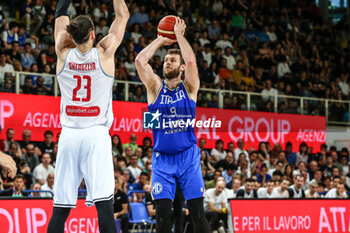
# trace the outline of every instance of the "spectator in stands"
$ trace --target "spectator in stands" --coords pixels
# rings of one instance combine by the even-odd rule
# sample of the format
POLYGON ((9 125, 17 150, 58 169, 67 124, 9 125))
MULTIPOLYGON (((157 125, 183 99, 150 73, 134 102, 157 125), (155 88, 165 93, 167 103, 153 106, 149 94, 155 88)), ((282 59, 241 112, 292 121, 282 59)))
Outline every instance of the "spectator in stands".
POLYGON ((274 188, 271 196, 273 198, 289 198, 288 185, 289 187, 289 180, 287 179, 283 179, 281 183, 280 182, 280 186, 274 188))
POLYGON ((95 23, 99 22, 100 17, 109 18, 109 14, 107 5, 106 4, 102 2, 102 4, 101 2, 99 9, 97 6, 93 11, 93 19, 95 23))
POLYGON ((140 167, 139 166, 138 161, 138 157, 135 155, 131 155, 130 160, 130 165, 126 168, 128 168, 133 176, 136 180, 139 180, 139 177, 142 171, 140 167))
POLYGON ((265 87, 262 91, 261 93, 262 95, 263 100, 266 101, 273 101, 275 95, 277 95, 277 91, 276 89, 272 87, 272 81, 268 79, 268 80, 265 81, 265 87))
POLYGON ((216 141, 216 146, 215 148, 211 150, 211 154, 209 158, 210 161, 215 163, 219 161, 220 160, 225 159, 226 153, 226 152, 223 147, 223 141, 220 139, 216 141))
POLYGON ((223 159, 216 163, 216 169, 219 169, 223 171, 223 170, 227 170, 230 165, 235 165, 234 158, 234 156, 232 152, 231 151, 227 152, 227 153, 225 157, 225 159, 223 159))
POLYGON ((22 158, 25 163, 28 164, 29 167, 31 172, 33 172, 35 167, 39 165, 40 161, 39 162, 39 158, 35 153, 35 148, 34 144, 28 143, 30 144, 26 145, 26 149, 25 150, 26 152, 22 154, 22 158))
POLYGON ((146 195, 146 193, 149 189, 150 188, 145 186, 148 185, 149 185, 150 179, 149 173, 145 172, 141 172, 139 179, 139 182, 133 184, 133 191, 144 191, 146 192, 138 193, 133 193, 133 202, 143 202, 144 199, 146 195))
POLYGON ((254 187, 255 180, 251 178, 247 178, 245 182, 245 185, 240 188, 237 192, 236 197, 239 198, 247 199, 252 198, 257 198, 257 191, 253 189, 254 187))
POLYGON ((310 184, 310 188, 309 189, 305 191, 305 197, 308 198, 320 198, 320 195, 318 193, 318 183, 314 181, 315 182, 311 182, 310 184))
POLYGON ((148 22, 149 20, 147 13, 146 12, 145 13, 146 9, 145 5, 140 5, 139 10, 139 11, 132 14, 131 15, 129 19, 128 24, 130 24, 131 25, 136 23, 140 25, 144 25, 143 24, 148 22))
POLYGON ((272 176, 267 173, 268 170, 266 164, 264 164, 260 167, 260 171, 257 175, 257 180, 260 184, 261 182, 261 186, 266 186, 264 185, 268 182, 266 181, 272 180, 272 176))
POLYGON ((126 162, 126 164, 130 164, 130 160, 131 156, 133 153, 133 151, 132 146, 126 146, 124 150, 123 157, 125 158, 126 162))
POLYGON ((53 132, 50 130, 46 130, 44 134, 44 141, 39 144, 38 146, 42 154, 47 153, 52 154, 54 145, 53 138, 53 132))
POLYGON ((37 192, 32 192, 27 196, 30 197, 41 197, 41 194, 43 193, 39 192, 41 189, 41 184, 37 182, 36 182, 34 183, 33 183, 30 189, 32 190, 39 191, 37 192))
POLYGON ((268 170, 268 174, 272 176, 273 174, 273 172, 278 171, 282 172, 284 167, 284 163, 282 161, 278 160, 274 166, 274 167, 268 170))
POLYGON ((226 187, 229 189, 233 188, 232 187, 233 174, 237 171, 237 169, 236 165, 232 164, 230 164, 227 168, 227 169, 222 172, 222 176, 223 176, 227 185, 226 187))
POLYGON ((236 178, 233 178, 232 183, 232 191, 233 193, 232 198, 236 198, 237 197, 237 193, 239 189, 241 186, 241 180, 236 178))
MULTIPOLYGON (((226 52, 227 47, 228 48, 232 49, 233 47, 233 46, 229 39, 229 35, 227 33, 223 33, 222 38, 216 42, 215 46, 222 49, 223 50, 225 50, 225 55, 227 56, 231 55, 231 50, 227 50, 226 52)), ((230 70, 233 70, 233 66, 232 69, 230 70)))
POLYGON ((209 162, 206 150, 203 150, 202 148, 201 153, 201 166, 206 168, 207 174, 209 176, 211 176, 215 171, 215 169, 213 165, 209 162))
POLYGON ((150 217, 154 219, 156 215, 156 213, 155 204, 151 194, 151 186, 152 185, 149 184, 145 185, 145 189, 143 190, 147 191, 145 198, 145 203, 149 217, 150 217))
POLYGON ((13 188, 6 189, 1 192, 0 191, 0 196, 4 196, 19 197, 28 196, 28 193, 22 192, 25 188, 25 184, 24 182, 25 180, 23 175, 18 174, 18 175, 15 176, 13 182, 13 188))
POLYGON ((208 29, 208 33, 209 39, 215 41, 219 38, 221 34, 220 30, 219 23, 218 21, 214 19, 211 24, 212 25, 209 25, 208 29))
POLYGON ((12 46, 11 50, 8 50, 6 54, 6 59, 7 63, 12 64, 14 67, 14 62, 17 61, 21 61, 21 55, 19 51, 19 45, 18 41, 14 41, 12 42, 12 46))
POLYGON ((287 142, 286 144, 285 151, 286 159, 290 165, 294 167, 296 165, 297 157, 295 152, 293 152, 293 146, 291 142, 287 142))
POLYGON ((46 183, 47 178, 50 173, 54 173, 54 167, 50 164, 51 160, 51 157, 49 153, 45 152, 44 152, 41 159, 42 162, 34 168, 33 174, 33 178, 38 182, 43 185, 46 183))
POLYGON ((305 163, 305 164, 308 163, 307 145, 304 141, 303 143, 301 143, 299 147, 299 151, 296 153, 297 157, 297 163, 301 162, 301 161, 305 163))
POLYGON ((14 140, 14 138, 15 132, 13 128, 8 128, 6 132, 6 139, 3 141, 5 146, 4 150, 7 151, 10 149, 10 143, 13 142, 16 144, 17 144, 18 148, 18 152, 15 153, 19 156, 21 155, 21 152, 19 143, 14 140))
POLYGON ((340 161, 341 167, 342 165, 343 175, 345 175, 345 176, 349 174, 349 167, 348 160, 349 156, 346 153, 348 152, 345 152, 345 154, 341 154, 340 161))
POLYGON ((334 186, 336 187, 328 191, 325 197, 328 198, 346 198, 348 197, 345 190, 345 184, 340 182, 339 182, 334 186))
POLYGON ((35 26, 34 30, 31 31, 31 33, 36 34, 37 32, 40 28, 42 24, 44 19, 46 16, 46 11, 44 6, 42 0, 36 0, 35 3, 36 4, 32 7, 33 13, 33 19, 36 23, 35 22, 35 26))
POLYGON ((41 190, 46 191, 50 191, 53 193, 47 193, 49 192, 43 193, 42 192, 42 196, 47 197, 51 197, 53 196, 54 180, 54 173, 49 173, 46 180, 46 183, 41 186, 41 190))
POLYGON ((244 149, 244 141, 243 139, 239 139, 237 142, 237 147, 234 151, 234 158, 237 163, 238 161, 238 159, 241 153, 244 153, 245 157, 246 160, 249 161, 249 156, 248 151, 244 149))
POLYGON ((18 28, 19 28, 17 23, 15 22, 11 22, 10 24, 9 22, 9 26, 8 30, 4 30, 2 33, 1 38, 3 42, 4 48, 6 50, 11 50, 13 45, 13 42, 18 42, 18 36, 17 31, 18 33, 18 28))
POLYGON ((272 198, 272 194, 273 190, 275 187, 275 182, 272 180, 268 180, 266 186, 267 187, 262 187, 257 190, 258 199, 259 198, 272 198))
POLYGON ((29 71, 32 65, 36 63, 36 60, 32 53, 31 43, 26 43, 24 47, 24 53, 21 54, 21 58, 22 66, 24 67, 25 71, 29 71))
POLYGON ((5 54, 0 52, 0 85, 3 84, 4 84, 5 78, 5 74, 8 74, 5 72, 13 72, 14 70, 14 69, 13 65, 6 62, 6 56, 5 54))
POLYGON ((305 180, 304 176, 300 175, 295 175, 294 180, 295 181, 293 185, 291 185, 288 189, 289 194, 289 198, 295 198, 293 199, 300 198, 305 198, 305 193, 302 188, 303 184, 304 186, 305 180))
POLYGON ((50 44, 54 42, 53 38, 54 22, 54 14, 50 13, 49 12, 46 16, 44 21, 40 29, 40 33, 39 33, 41 41, 46 44, 50 44))
MULTIPOLYGON (((45 71, 45 66, 48 65, 50 66, 51 70, 54 70, 56 66, 57 61, 57 57, 55 51, 54 43, 50 43, 48 46, 47 50, 41 50, 39 57, 40 57, 38 60, 40 69, 45 71)), ((53 73, 50 71, 46 71, 46 73, 53 73)))
POLYGON ((224 191, 225 187, 225 182, 221 181, 218 181, 215 187, 215 188, 208 189, 204 194, 204 209, 206 213, 206 215, 210 224, 211 231, 218 230, 220 230, 220 232, 225 232, 224 227, 220 225, 220 220, 225 221, 227 220, 227 197, 224 191))
POLYGON ((222 177, 222 171, 220 170, 216 170, 213 175, 213 179, 208 182, 206 186, 206 189, 214 188, 216 185, 217 180, 221 175, 222 177))
POLYGON ((50 89, 44 85, 44 78, 41 76, 39 76, 36 80, 36 87, 34 89, 35 94, 40 95, 50 95, 52 93, 50 89))
POLYGON ((135 179, 132 175, 129 169, 127 168, 123 168, 122 171, 123 171, 122 176, 123 174, 123 178, 126 183, 127 191, 126 193, 131 190, 133 189, 133 183, 135 179))
POLYGON ((48 91, 51 91, 53 87, 54 82, 54 78, 51 74, 51 66, 48 64, 47 63, 44 67, 43 71, 43 75, 42 78, 43 76, 44 83, 44 87, 46 87, 48 91), (48 74, 46 75, 44 75, 44 74, 48 74))
POLYGON ((287 164, 284 169, 284 177, 290 181, 292 184, 293 182, 293 169, 291 165, 289 164, 287 164))
POLYGON ((5 77, 5 81, 3 85, 1 86, 0 87, 0 92, 15 93, 15 91, 13 87, 13 83, 11 79, 6 79, 5 77))
POLYGON ((277 66, 277 74, 279 79, 284 79, 282 80, 289 79, 291 74, 291 70, 288 64, 287 59, 285 56, 282 56, 280 61, 277 66))
POLYGON ((331 176, 331 174, 332 170, 335 165, 334 164, 333 157, 329 154, 327 154, 326 157, 326 161, 325 165, 322 166, 321 169, 323 171, 323 175, 326 176, 331 176))
POLYGON ((135 134, 131 134, 130 137, 130 142, 128 143, 123 144, 123 149, 125 150, 126 147, 131 146, 132 148, 132 152, 133 154, 138 146, 136 143, 137 141, 137 135, 135 134))
POLYGON ((118 156, 122 155, 123 151, 122 145, 120 137, 116 134, 114 134, 111 139, 112 141, 112 152, 113 156, 118 156))
POLYGON ((147 164, 149 161, 151 164, 152 160, 153 150, 151 146, 150 146, 148 147, 147 147, 145 156, 142 158, 143 164, 147 164))
POLYGON ((26 153, 26 148, 28 144, 33 144, 35 146, 36 144, 35 143, 31 141, 31 138, 32 134, 30 130, 26 129, 24 131, 23 129, 22 136, 22 141, 19 141, 19 144, 22 150, 22 153, 26 153))
POLYGON ((115 182, 114 201, 114 218, 116 219, 120 219, 121 223, 121 228, 123 233, 126 232, 126 233, 129 232, 128 229, 128 223, 129 221, 127 213, 128 209, 128 201, 126 193, 120 188, 120 182, 118 177, 115 177, 115 182))
POLYGON ((108 33, 109 28, 107 26, 107 19, 103 17, 101 17, 100 19, 99 17, 99 22, 95 29, 95 33, 96 35, 101 34, 103 35, 101 36, 106 36, 108 33))

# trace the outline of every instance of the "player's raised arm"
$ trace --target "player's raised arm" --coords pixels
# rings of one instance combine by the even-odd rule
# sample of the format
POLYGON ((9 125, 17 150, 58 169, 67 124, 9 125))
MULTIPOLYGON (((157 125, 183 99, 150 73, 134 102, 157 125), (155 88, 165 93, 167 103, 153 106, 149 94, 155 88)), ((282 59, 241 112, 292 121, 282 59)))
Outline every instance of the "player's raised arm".
POLYGON ((115 51, 116 51, 120 44, 124 36, 126 25, 128 21, 130 14, 127 6, 124 0, 113 0, 114 11, 115 13, 115 18, 111 25, 107 36, 106 36, 98 43, 97 47, 101 47, 104 51, 102 52, 107 56, 114 56, 115 51))
POLYGON ((186 30, 186 25, 184 21, 178 17, 174 17, 176 18, 176 22, 174 27, 174 31, 181 51, 182 56, 186 65, 185 72, 185 77, 184 81, 186 85, 189 89, 192 99, 196 100, 197 94, 200 84, 200 82, 198 74, 198 69, 197 67, 195 55, 190 45, 184 36, 185 28, 186 30))
POLYGON ((67 11, 69 6, 71 2, 71 0, 59 0, 56 8, 55 17, 56 17, 55 22, 54 36, 55 42, 55 49, 59 59, 66 48, 72 47, 73 43, 69 36, 69 35, 66 29, 70 22, 67 11))
POLYGON ((158 49, 162 46, 166 45, 170 45, 176 41, 168 38, 160 36, 159 36, 153 41, 145 48, 138 54, 135 60, 135 63, 138 74, 141 80, 144 84, 146 86, 147 92, 148 103, 154 102, 153 101, 156 96, 157 92, 161 85, 161 80, 159 76, 155 74, 152 68, 149 64, 149 61, 153 56, 157 49, 158 49))

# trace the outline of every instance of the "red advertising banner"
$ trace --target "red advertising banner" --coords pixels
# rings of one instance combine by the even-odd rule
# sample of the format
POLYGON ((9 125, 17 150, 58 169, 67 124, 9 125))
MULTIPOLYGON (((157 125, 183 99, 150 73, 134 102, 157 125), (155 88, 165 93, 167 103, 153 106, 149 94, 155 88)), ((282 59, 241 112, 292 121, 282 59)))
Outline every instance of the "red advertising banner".
POLYGON ((233 227, 235 233, 252 232, 269 232, 273 233, 286 232, 310 233, 333 232, 350 232, 350 200, 320 199, 288 200, 284 199, 274 200, 239 200, 235 199, 230 201, 231 207, 233 227))
MULTIPOLYGON (((204 120, 204 126, 209 125, 209 127, 196 128, 196 134, 197 138, 205 138, 207 141, 206 147, 214 149, 216 140, 223 139, 226 148, 228 142, 232 142, 236 143, 238 139, 244 138, 246 150, 253 146, 256 150, 260 142, 267 141, 272 144, 279 143, 283 146, 289 141, 293 143, 293 150, 297 151, 301 142, 305 142, 310 146, 314 148, 314 151, 318 151, 321 144, 325 142, 326 121, 324 117, 306 116, 302 115, 282 114, 260 112, 204 108, 197 108, 197 120, 204 120), (220 128, 212 128, 214 119, 222 123, 220 128)), ((43 141, 45 130, 52 130, 55 135, 62 129, 59 120, 60 104, 60 98, 56 97, 16 94, 0 93, 0 125, 3 129, 14 128, 15 132, 15 140, 21 140, 21 134, 24 129, 32 130, 32 141, 43 141)), ((152 136, 151 131, 143 128, 143 112, 147 110, 147 105, 144 103, 113 101, 114 117, 114 121, 110 130, 112 135, 117 134, 120 136, 123 143, 129 142, 129 137, 130 133, 136 133, 138 137, 137 143, 141 145, 144 136, 152 136)), ((1 132, 0 139, 5 139, 5 133, 1 132)))
MULTIPOLYGON (((46 233, 48 224, 51 218, 53 206, 52 199, 0 199, 0 233, 46 233)), ((98 222, 96 208, 92 207, 88 208, 85 204, 85 200, 79 199, 76 208, 71 210, 69 217, 66 222, 65 229, 65 233, 71 233, 86 232, 95 233, 99 232, 98 227, 98 222)))

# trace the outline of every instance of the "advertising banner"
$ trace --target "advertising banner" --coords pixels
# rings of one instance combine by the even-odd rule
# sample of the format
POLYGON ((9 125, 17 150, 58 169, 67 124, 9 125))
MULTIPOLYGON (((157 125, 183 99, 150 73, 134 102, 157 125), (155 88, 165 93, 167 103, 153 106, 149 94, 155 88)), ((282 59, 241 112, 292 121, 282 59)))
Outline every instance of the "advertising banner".
MULTIPOLYGON (((48 224, 51 218, 53 206, 52 199, 0 199, 0 233, 46 233, 48 224)), ((81 232, 98 233, 98 222, 96 208, 94 207, 87 207, 85 204, 85 200, 79 198, 76 208, 71 210, 69 217, 66 222, 65 229, 65 233, 77 233, 81 232)))
POLYGON ((235 233, 256 232, 269 232, 273 233, 286 232, 290 233, 295 232, 301 233, 306 232, 310 233, 333 232, 350 232, 350 200, 332 199, 319 199, 289 200, 284 199, 276 200, 236 200, 230 200, 232 217, 233 228, 235 233))
MULTIPOLYGON (((314 148, 314 152, 319 150, 321 144, 325 142, 326 122, 325 117, 259 112, 208 108, 197 108, 196 120, 201 120, 201 124, 197 124, 195 129, 197 138, 205 138, 207 142, 206 148, 214 148, 216 140, 222 139, 226 149, 227 143, 232 142, 236 143, 238 139, 243 138, 245 142, 245 148, 248 149, 252 147, 257 149, 260 142, 268 142, 272 145, 279 143, 283 146, 289 141, 293 143, 293 150, 298 151, 300 142, 305 142, 310 146, 314 148)), ((0 93, 0 126, 4 129, 0 136, 0 139, 5 139, 5 131, 9 128, 15 129, 15 140, 22 140, 21 135, 23 130, 28 129, 32 131, 32 141, 43 141, 45 130, 52 130, 56 136, 61 130, 61 126, 59 118, 60 110, 60 97, 55 97, 32 95, 0 93)), ((121 137, 122 143, 129 142, 130 133, 136 133, 138 137, 137 143, 141 146, 144 136, 152 137, 151 129, 145 129, 143 123, 144 112, 147 111, 147 104, 131 102, 113 101, 114 121, 110 129, 111 135, 117 134, 121 137)))

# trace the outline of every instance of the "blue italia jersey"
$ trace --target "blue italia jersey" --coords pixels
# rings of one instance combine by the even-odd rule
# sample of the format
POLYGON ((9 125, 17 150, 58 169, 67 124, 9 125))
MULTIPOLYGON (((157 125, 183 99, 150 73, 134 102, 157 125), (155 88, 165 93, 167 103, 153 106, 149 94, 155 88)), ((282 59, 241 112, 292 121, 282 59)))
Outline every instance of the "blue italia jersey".
POLYGON ((181 152, 192 146, 192 145, 198 143, 194 132, 196 109, 196 103, 191 98, 183 81, 174 89, 170 89, 163 80, 161 86, 153 103, 151 103, 148 107, 149 112, 156 113, 152 115, 157 118, 159 124, 157 127, 153 127, 154 151, 169 154, 176 154, 181 152))

